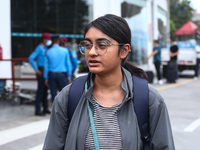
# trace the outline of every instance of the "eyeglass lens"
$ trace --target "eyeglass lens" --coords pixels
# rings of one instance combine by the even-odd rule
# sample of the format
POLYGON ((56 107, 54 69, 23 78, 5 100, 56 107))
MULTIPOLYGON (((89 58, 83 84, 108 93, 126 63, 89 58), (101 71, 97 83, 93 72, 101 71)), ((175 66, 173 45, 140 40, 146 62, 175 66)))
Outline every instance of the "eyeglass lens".
MULTIPOLYGON (((89 53, 93 46, 90 41, 81 41, 79 45, 78 46, 81 53, 85 55, 89 54, 89 53)), ((95 49, 98 54, 101 55, 105 54, 107 50, 107 42, 105 41, 95 41, 97 42, 93 45, 95 45, 95 49)))

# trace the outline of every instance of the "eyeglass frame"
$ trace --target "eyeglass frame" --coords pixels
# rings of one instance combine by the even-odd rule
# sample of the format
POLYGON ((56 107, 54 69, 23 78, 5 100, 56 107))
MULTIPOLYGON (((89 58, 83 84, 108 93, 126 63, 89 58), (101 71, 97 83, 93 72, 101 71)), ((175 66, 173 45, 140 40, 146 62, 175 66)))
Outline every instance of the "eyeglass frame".
MULTIPOLYGON (((97 50, 99 48, 95 47, 96 54, 97 53, 99 55, 103 55, 107 52, 108 46, 116 45, 120 46, 121 45, 126 45, 122 43, 114 44, 109 44, 105 41, 107 40, 98 40, 100 41, 104 41, 106 44, 106 50, 104 54, 100 54, 97 50)), ((79 45, 78 43, 79 52, 80 50, 81 54, 86 55, 90 54, 89 53, 88 51, 88 54, 83 53, 81 49, 79 47, 82 47, 80 46, 79 46, 81 42, 87 41, 90 42, 89 40, 82 40, 84 41, 80 41, 79 45)), ((90 44, 90 46, 92 46, 90 50, 92 49, 95 44, 90 44)), ((96 43, 96 42, 95 41, 95 43, 96 43)))

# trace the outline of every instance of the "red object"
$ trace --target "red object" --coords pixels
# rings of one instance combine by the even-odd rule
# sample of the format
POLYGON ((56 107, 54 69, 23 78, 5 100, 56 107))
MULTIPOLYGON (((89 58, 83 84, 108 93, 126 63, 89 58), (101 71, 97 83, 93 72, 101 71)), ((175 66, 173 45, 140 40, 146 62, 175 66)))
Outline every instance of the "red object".
POLYGON ((196 34, 196 29, 199 27, 197 25, 190 21, 185 24, 174 33, 176 35, 187 35, 196 34))
POLYGON ((50 33, 43 33, 41 37, 44 39, 51 39, 51 37, 50 33))
POLYGON ((3 49, 0 44, 0 60, 4 59, 3 58, 3 49))
POLYGON ((13 82, 13 88, 12 86, 13 90, 14 94, 16 90, 15 89, 15 81, 18 80, 36 80, 36 78, 16 78, 15 75, 15 68, 14 70, 15 62, 18 61, 28 61, 28 58, 13 58, 11 59, 3 59, 0 61, 11 61, 12 76, 12 78, 0 78, 0 80, 12 80, 13 82))
POLYGON ((60 40, 62 40, 66 42, 69 40, 65 37, 61 37, 60 40))
POLYGON ((178 65, 185 65, 185 61, 178 61, 178 65))

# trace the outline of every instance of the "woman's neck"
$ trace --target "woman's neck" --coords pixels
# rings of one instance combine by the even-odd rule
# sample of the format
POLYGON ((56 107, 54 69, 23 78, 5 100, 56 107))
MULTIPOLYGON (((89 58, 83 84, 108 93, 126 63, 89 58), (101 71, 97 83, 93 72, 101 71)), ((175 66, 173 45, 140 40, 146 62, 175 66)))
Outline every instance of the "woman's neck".
POLYGON ((99 77, 99 75, 95 75, 94 83, 95 87, 95 88, 99 89, 103 89, 102 90, 104 89, 107 90, 111 89, 110 90, 114 89, 113 90, 117 88, 115 87, 121 87, 121 83, 123 79, 122 71, 121 70, 119 71, 113 73, 113 72, 110 74, 108 74, 104 76, 100 75, 99 77))
POLYGON ((96 75, 94 80, 94 84, 93 93, 94 96, 99 103, 106 107, 113 107, 111 106, 116 105, 120 103, 121 103, 124 97, 124 93, 122 87, 121 88, 121 83, 123 79, 123 75, 121 69, 120 70, 120 71, 109 74, 105 75, 107 76, 102 76, 96 75))

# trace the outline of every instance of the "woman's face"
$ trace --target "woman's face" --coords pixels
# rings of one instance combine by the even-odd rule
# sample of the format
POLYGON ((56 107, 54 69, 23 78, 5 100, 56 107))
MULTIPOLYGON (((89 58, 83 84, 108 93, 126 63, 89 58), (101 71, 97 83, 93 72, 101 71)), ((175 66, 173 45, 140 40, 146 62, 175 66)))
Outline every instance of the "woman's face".
MULTIPOLYGON (((95 50, 95 46, 93 46, 89 52, 89 54, 85 56, 90 72, 101 75, 104 75, 110 73, 114 73, 117 69, 121 69, 121 61, 126 57, 121 56, 121 54, 119 54, 119 46, 117 45, 113 45, 111 46, 107 46, 107 52, 103 55, 99 55, 95 50)), ((91 44, 95 44, 97 42, 95 41, 103 40, 107 42, 107 44, 118 44, 118 42, 106 35, 98 29, 93 27, 88 30, 88 31, 85 35, 85 40, 91 41, 90 42, 91 44)))

